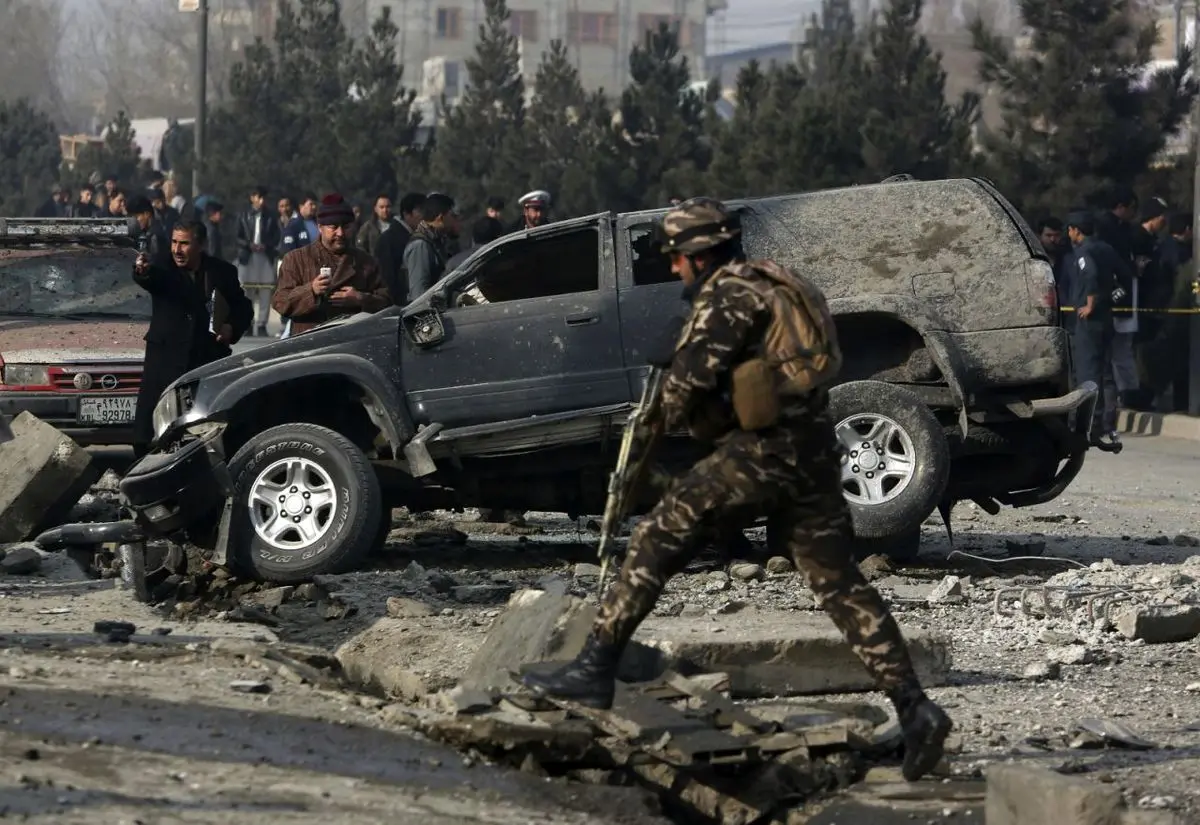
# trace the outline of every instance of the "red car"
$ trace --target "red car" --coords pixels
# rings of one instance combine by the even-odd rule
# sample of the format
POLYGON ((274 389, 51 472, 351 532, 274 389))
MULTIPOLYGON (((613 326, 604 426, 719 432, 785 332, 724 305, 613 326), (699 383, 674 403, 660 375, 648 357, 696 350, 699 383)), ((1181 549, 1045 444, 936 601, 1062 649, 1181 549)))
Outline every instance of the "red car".
POLYGON ((85 445, 119 445, 132 443, 132 426, 141 376, 145 334, 151 314, 151 297, 133 282, 130 272, 135 255, 125 220, 0 219, 0 413, 13 417, 26 410, 85 445))

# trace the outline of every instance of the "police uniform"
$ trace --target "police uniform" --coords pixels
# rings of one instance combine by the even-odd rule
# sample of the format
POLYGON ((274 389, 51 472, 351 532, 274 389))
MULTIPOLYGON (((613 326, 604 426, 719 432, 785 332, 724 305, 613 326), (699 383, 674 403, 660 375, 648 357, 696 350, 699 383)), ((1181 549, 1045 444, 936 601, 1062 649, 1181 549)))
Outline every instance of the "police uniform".
POLYGON ((922 691, 901 633, 877 591, 866 582, 852 558, 852 521, 840 485, 840 457, 823 387, 799 396, 781 397, 777 423, 752 432, 739 428, 728 398, 733 369, 764 348, 764 334, 774 311, 755 284, 757 270, 732 253, 741 230, 720 202, 699 198, 681 204, 666 214, 662 228, 668 250, 690 256, 711 249, 725 257, 697 276, 685 292, 693 306, 664 382, 660 407, 668 430, 685 424, 693 436, 715 444, 713 452, 671 483, 661 500, 635 528, 619 577, 603 598, 592 632, 579 658, 550 674, 528 672, 522 679, 534 691, 601 708, 611 707, 619 658, 641 621, 651 612, 666 583, 721 531, 749 525, 761 515, 768 519, 768 541, 774 551, 791 555, 817 598, 877 682, 896 705, 909 747, 904 773, 912 779, 925 773, 940 759, 951 721, 922 691))
POLYGON ((1071 251, 1068 265, 1071 303, 1075 309, 1075 318, 1071 328, 1072 358, 1076 383, 1093 382, 1099 391, 1092 424, 1091 439, 1095 446, 1113 447, 1120 442, 1116 430, 1118 388, 1115 380, 1112 355, 1114 332, 1112 319, 1113 293, 1118 284, 1116 254, 1107 243, 1094 237, 1095 221, 1086 212, 1073 212, 1068 220, 1068 228, 1073 228, 1086 237, 1071 251), (1091 312, 1085 319, 1078 311, 1087 305, 1089 297, 1094 305, 1091 312))

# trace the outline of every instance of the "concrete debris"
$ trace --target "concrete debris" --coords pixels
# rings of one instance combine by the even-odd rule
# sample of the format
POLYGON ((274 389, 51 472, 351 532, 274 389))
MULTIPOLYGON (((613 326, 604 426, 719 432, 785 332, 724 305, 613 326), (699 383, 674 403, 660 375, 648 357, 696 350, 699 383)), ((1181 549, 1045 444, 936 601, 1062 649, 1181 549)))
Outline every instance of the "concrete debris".
POLYGON ((1134 607, 1120 612, 1115 619, 1116 628, 1125 638, 1142 640, 1149 644, 1180 642, 1191 640, 1200 634, 1200 608, 1184 605, 1156 605, 1134 607))
POLYGON ((28 575, 38 572, 42 566, 42 554, 33 544, 19 543, 0 548, 0 574, 15 575, 28 575))
POLYGON ((1081 644, 1077 644, 1051 649, 1046 653, 1049 660, 1061 665, 1083 665, 1096 663, 1104 659, 1104 654, 1097 650, 1081 644))
POLYGON ((939 604, 961 602, 964 596, 964 590, 961 577, 950 575, 943 578, 930 593, 927 598, 930 604, 939 604))
POLYGON ((886 556, 879 554, 876 554, 865 557, 858 565, 860 570, 866 579, 872 582, 885 576, 892 575, 895 571, 895 567, 891 560, 886 556))
POLYGON ((447 691, 442 691, 428 698, 430 706, 434 709, 455 715, 466 714, 474 714, 489 710, 496 706, 499 697, 495 691, 459 686, 447 691))
POLYGON ((573 576, 576 578, 599 578, 601 571, 600 566, 596 564, 586 563, 577 563, 573 569, 573 576))
POLYGON ((230 683, 229 687, 236 692, 246 693, 263 694, 270 693, 272 689, 268 682, 259 680, 238 680, 230 683))
MULTIPOLYGON (((635 639, 648 650, 630 650, 624 662, 633 678, 645 680, 654 678, 669 668, 686 672, 726 672, 730 675, 732 697, 749 698, 872 690, 874 686, 863 665, 825 615, 799 613, 776 615, 745 611, 731 618, 713 617, 706 623, 683 618, 651 617, 640 627, 635 639)), ((944 684, 951 666, 951 643, 947 636, 917 627, 901 625, 922 684, 933 686, 944 684)))
POLYGON ((769 574, 778 575, 794 572, 795 568, 791 559, 781 556, 774 556, 769 558, 766 564, 766 569, 769 574))
POLYGON ((1119 788, 1042 769, 1012 764, 997 764, 987 769, 986 825, 1111 825, 1117 822, 1124 807, 1123 797, 1119 788))
POLYGON ((82 496, 65 517, 66 522, 81 523, 96 523, 118 521, 121 517, 120 507, 114 500, 89 493, 82 496))
POLYGON ((416 618, 430 616, 435 612, 428 605, 412 599, 401 597, 389 597, 386 603, 386 612, 389 617, 398 619, 405 618, 416 618))
POLYGON ((763 581, 766 577, 766 571, 761 565, 753 563, 735 563, 729 568, 729 573, 732 578, 742 581, 763 581))
POLYGON ((1200 547, 1200 538, 1181 533, 1175 536, 1172 541, 1173 545, 1179 547, 1200 547))
POLYGON ((70 511, 100 474, 92 462, 91 455, 72 440, 28 412, 23 412, 11 422, 14 439, 0 444, 0 534, 0 543, 16 542, 31 538, 41 531, 65 522, 70 511))
POLYGON ((473 688, 506 690, 514 686, 510 671, 522 665, 550 661, 565 661, 573 658, 581 650, 595 619, 597 608, 577 597, 534 590, 522 590, 512 596, 505 611, 494 622, 481 647, 468 666, 460 684, 473 688))
POLYGON ((1033 663, 1027 666, 1022 674, 1022 678, 1031 681, 1046 681, 1059 679, 1061 675, 1061 665, 1057 662, 1042 661, 1033 663))

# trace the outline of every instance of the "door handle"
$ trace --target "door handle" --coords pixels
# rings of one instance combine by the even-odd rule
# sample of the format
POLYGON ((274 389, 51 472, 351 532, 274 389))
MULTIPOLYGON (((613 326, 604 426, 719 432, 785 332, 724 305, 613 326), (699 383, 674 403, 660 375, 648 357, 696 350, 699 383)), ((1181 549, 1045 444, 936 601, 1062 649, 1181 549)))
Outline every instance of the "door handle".
POLYGON ((600 318, 599 313, 579 313, 565 316, 565 321, 568 326, 581 326, 594 324, 598 322, 600 318))

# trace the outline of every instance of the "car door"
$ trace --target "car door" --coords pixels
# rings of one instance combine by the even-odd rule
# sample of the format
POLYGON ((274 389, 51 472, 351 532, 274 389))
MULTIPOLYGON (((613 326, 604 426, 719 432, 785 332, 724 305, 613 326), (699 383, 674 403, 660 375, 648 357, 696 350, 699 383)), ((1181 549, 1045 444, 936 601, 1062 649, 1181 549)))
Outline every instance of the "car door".
POLYGON ((401 344, 403 380, 412 415, 418 423, 440 423, 447 428, 517 420, 539 415, 596 408, 629 401, 629 385, 625 378, 615 284, 615 266, 610 215, 602 215, 563 222, 503 239, 482 250, 406 310, 404 324, 411 325, 417 319, 435 317, 441 324, 440 340, 420 347, 407 333, 401 344), (456 305, 473 284, 485 292, 488 303, 465 306, 456 305))

